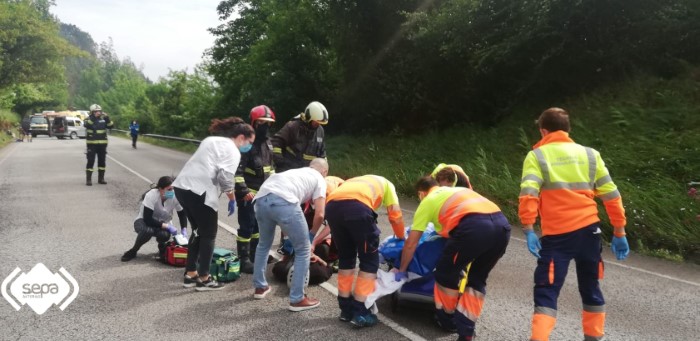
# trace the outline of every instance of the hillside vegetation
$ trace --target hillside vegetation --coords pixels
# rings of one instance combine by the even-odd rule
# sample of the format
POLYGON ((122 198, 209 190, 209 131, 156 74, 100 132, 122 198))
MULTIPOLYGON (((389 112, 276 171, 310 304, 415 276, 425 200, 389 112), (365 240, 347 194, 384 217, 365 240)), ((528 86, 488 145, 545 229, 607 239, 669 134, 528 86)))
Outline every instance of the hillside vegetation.
MULTIPOLYGON (((692 79, 668 80, 647 78, 598 90, 575 99, 550 105, 563 106, 570 111, 573 123, 571 135, 575 141, 599 150, 622 194, 628 219, 628 237, 637 250, 668 258, 700 260, 700 204, 688 194, 688 182, 700 179, 700 82, 692 79)), ((519 225, 517 207, 522 164, 525 155, 540 138, 533 121, 545 107, 523 107, 515 110, 510 117, 498 125, 490 128, 462 125, 442 131, 431 131, 409 136, 374 134, 360 137, 352 136, 330 137, 328 148, 332 174, 346 177, 373 173, 389 177, 404 195, 415 197, 414 182, 440 162, 460 164, 469 175, 476 190, 499 204, 514 225, 519 225)), ((600 204, 607 237, 611 236, 611 228, 600 204)))
MULTIPOLYGON (((203 139, 212 119, 235 115, 247 118, 251 107, 265 103, 277 114, 277 129, 316 99, 329 109, 329 153, 334 171, 342 177, 375 172, 394 180, 404 194, 414 196, 411 186, 415 179, 441 161, 463 165, 479 190, 502 205, 515 225, 522 157, 539 138, 532 121, 548 106, 563 106, 573 114, 573 139, 600 150, 622 193, 629 217, 629 234, 634 248, 663 257, 697 259, 700 245, 696 200, 687 195, 689 181, 700 180, 698 161, 698 87, 700 59, 700 1, 610 0, 397 0, 368 1, 348 0, 222 0, 215 10, 220 19, 209 29, 216 39, 200 64, 190 70, 174 70, 157 80, 148 79, 129 57, 119 57, 111 41, 96 43, 88 33, 51 15, 52 0, 0 0, 0 129, 16 126, 22 116, 45 110, 84 109, 98 102, 119 128, 125 129, 131 120, 139 120, 141 132, 203 139)), ((3 134, 0 144, 11 140, 3 134)))

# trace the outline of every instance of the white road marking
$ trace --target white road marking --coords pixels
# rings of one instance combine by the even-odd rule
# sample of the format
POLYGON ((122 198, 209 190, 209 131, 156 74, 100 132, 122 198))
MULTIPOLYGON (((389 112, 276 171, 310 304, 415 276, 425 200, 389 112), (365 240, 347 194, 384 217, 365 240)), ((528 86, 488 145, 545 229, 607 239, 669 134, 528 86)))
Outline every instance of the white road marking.
MULTIPOLYGON (((414 333, 390 319, 379 312, 377 315, 382 323, 393 330, 412 341, 424 341, 425 339, 419 335, 414 333)), ((700 287, 700 283, 685 280, 666 275, 643 269, 614 262, 608 261, 606 263, 632 270, 678 282, 700 287)), ((149 179, 110 156, 106 155, 112 160, 124 168, 150 184, 153 182, 149 179)), ((320 286, 334 295, 337 296, 337 289, 338 288, 327 282, 323 282, 320 286)), ((232 227, 219 220, 218 225, 234 235, 237 235, 236 230, 232 227)), ((14 151, 14 148, 6 157, 0 160, 1 165, 14 151)), ((270 250, 270 254, 275 258, 280 259, 276 253, 270 250)), ((415 211, 403 209, 401 210, 415 215, 415 211)), ((511 238, 522 242, 526 242, 524 239, 513 237, 511 238)))
MULTIPOLYGON (((393 330, 412 341, 427 341, 427 340, 403 327, 389 318, 381 314, 377 314, 381 322, 393 330)), ((151 180, 112 157, 108 155, 110 159, 121 166, 128 171, 134 174, 149 184, 153 183, 151 180)), ((327 282, 323 282, 320 286, 334 295, 337 296, 337 289, 338 288, 327 282)), ((219 220, 218 225, 234 235, 238 235, 235 229, 219 220)), ((273 257, 279 260, 280 258, 276 252, 271 250, 269 254, 273 257)))
MULTIPOLYGON (((116 159, 108 154, 107 157, 127 170, 143 180, 147 183, 150 184, 154 183, 154 182, 139 173, 116 159)), ((217 221, 218 225, 226 230, 231 233, 237 236, 237 232, 234 228, 227 224, 219 220, 217 221)))
MULTIPOLYGON (((623 264, 615 261, 605 260, 605 264, 614 265, 623 268, 636 271, 647 274, 674 281, 694 286, 700 287, 700 283, 690 281, 659 273, 651 271, 636 267, 623 264)), ((521 242, 526 243, 527 240, 516 237, 512 237, 510 238, 521 242)), ((415 211, 407 210, 402 208, 402 211, 413 214, 415 214, 415 211)))
POLYGON ((8 152, 7 152, 6 156, 2 159, 0 161, 0 166, 6 160, 15 152, 17 148, 15 147, 14 147, 8 152))

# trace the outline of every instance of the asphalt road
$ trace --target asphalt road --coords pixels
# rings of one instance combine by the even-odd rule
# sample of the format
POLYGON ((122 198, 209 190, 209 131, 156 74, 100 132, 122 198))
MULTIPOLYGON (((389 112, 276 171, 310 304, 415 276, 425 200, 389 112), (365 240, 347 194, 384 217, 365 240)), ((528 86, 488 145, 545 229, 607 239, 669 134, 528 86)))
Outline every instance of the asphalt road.
MULTIPOLYGON (((288 291, 285 284, 272 281, 273 291, 264 301, 252 300, 251 275, 245 275, 221 291, 199 293, 181 286, 182 270, 158 263, 153 259, 157 250, 155 241, 145 245, 135 260, 123 264, 118 258, 131 246, 135 237, 131 223, 138 212, 138 198, 161 175, 176 175, 189 155, 141 143, 135 151, 126 139, 110 138, 107 165, 107 185, 84 186, 85 141, 38 137, 31 143, 13 143, 0 151, 0 281, 18 267, 27 273, 36 263, 44 263, 53 273, 63 266, 80 284, 79 296, 63 311, 54 306, 40 316, 26 306, 17 311, 3 299, 0 303, 0 340, 162 340, 166 339, 245 340, 453 340, 457 335, 443 332, 433 325, 431 311, 422 305, 402 304, 394 314, 386 298, 379 301, 382 323, 375 327, 357 330, 337 320, 338 311, 335 297, 331 293, 335 288, 335 275, 326 285, 309 287, 309 295, 319 298, 323 304, 318 309, 297 313, 286 311, 288 291)), ((606 279, 601 283, 606 296, 608 317, 606 328, 608 340, 697 340, 700 332, 700 267, 689 264, 678 264, 636 255, 622 263, 613 260, 606 250, 606 279)), ((508 250, 490 276, 486 302, 476 330, 480 340, 527 340, 532 310, 532 274, 536 260, 528 253, 519 231, 515 229, 508 250)), ((581 340, 580 306, 573 265, 559 301, 558 322, 551 340, 581 340)), ((217 239, 217 246, 235 249, 235 240, 229 228, 221 227, 217 239)), ((237 220, 222 213, 219 221, 236 229, 237 220)), ((405 202, 406 220, 410 222, 415 203, 405 202)), ((383 214, 379 219, 384 236, 391 231, 383 214)))

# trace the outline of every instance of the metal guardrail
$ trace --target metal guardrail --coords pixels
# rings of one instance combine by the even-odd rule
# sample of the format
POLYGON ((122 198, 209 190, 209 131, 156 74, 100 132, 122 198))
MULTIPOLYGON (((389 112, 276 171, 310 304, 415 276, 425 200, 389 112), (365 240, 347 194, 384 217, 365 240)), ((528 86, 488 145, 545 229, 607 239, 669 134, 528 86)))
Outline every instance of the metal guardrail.
MULTIPOLYGON (((177 137, 163 135, 153 134, 140 134, 140 136, 152 137, 153 138, 169 140, 184 142, 194 143, 197 144, 201 143, 201 140, 192 139, 177 137)), ((119 129, 112 129, 110 130, 120 132, 126 134, 130 134, 130 131, 123 130, 119 129)))

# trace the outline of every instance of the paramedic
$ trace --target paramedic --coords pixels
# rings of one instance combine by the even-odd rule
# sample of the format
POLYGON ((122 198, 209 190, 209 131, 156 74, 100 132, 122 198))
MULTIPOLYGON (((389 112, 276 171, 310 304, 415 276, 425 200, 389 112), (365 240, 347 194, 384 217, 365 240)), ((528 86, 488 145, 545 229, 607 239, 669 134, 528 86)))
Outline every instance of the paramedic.
POLYGON ((154 236, 155 236, 158 243, 159 254, 163 257, 164 253, 165 244, 171 237, 179 233, 187 239, 187 220, 185 212, 175 197, 174 190, 172 186, 173 178, 169 176, 163 176, 158 181, 156 187, 151 189, 144 194, 141 199, 142 203, 140 207, 139 214, 134 222, 134 230, 138 234, 134 246, 123 254, 121 260, 125 262, 135 258, 138 250, 154 236), (172 215, 173 211, 177 211, 181 229, 178 231, 172 223, 172 215))
POLYGON ((338 303, 341 311, 339 319, 344 322, 350 322, 359 327, 368 327, 376 325, 379 319, 365 307, 366 298, 373 292, 379 263, 378 250, 380 231, 377 226, 377 215, 374 211, 382 205, 386 207, 390 223, 397 238, 404 239, 405 230, 402 214, 394 185, 383 177, 375 175, 366 175, 349 179, 330 194, 327 201, 326 216, 331 232, 333 242, 338 250, 339 261, 338 282, 338 303), (359 273, 355 279, 355 268, 358 257, 359 259, 359 273), (353 282, 356 282, 354 292, 352 292, 353 282))
POLYGON ((626 218, 620 194, 609 173, 598 151, 575 143, 569 136, 570 125, 568 112, 559 108, 551 108, 544 111, 536 121, 542 138, 527 155, 524 162, 519 200, 519 214, 530 252, 538 258, 534 276, 534 307, 531 340, 547 341, 556 323, 557 300, 568 270, 570 261, 575 259, 579 290, 582 300, 582 323, 584 338, 588 340, 600 340, 604 337, 605 304, 599 281, 603 276, 601 229, 595 196, 603 202, 613 227, 612 250, 619 261, 625 259, 630 251, 625 234, 626 218), (539 211, 542 237, 539 241, 533 229, 539 211))
POLYGON ((439 187, 437 181, 430 176, 424 176, 417 182, 416 189, 421 200, 414 217, 413 224, 401 255, 401 265, 395 276, 397 281, 408 278, 406 272, 422 234, 429 223, 433 223, 438 234, 448 239, 434 271, 435 280, 434 293, 436 308, 436 321, 444 330, 457 331, 460 340, 472 340, 474 336, 475 324, 481 313, 486 293, 486 280, 490 272, 505 252, 509 241, 511 227, 499 207, 489 200, 470 189, 461 187, 439 187), (459 295, 459 285, 462 270, 466 270, 467 284, 465 291, 459 295))

